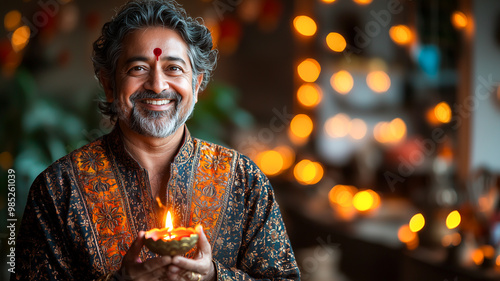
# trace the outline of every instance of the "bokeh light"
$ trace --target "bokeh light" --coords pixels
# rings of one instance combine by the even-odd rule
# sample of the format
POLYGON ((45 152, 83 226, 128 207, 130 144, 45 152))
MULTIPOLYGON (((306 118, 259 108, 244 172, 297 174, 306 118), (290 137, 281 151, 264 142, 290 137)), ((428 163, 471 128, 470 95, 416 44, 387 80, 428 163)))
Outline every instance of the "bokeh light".
POLYGON ((483 253, 484 257, 488 259, 493 259, 495 255, 495 248, 493 246, 489 245, 482 245, 480 248, 483 253))
POLYGON ((316 33, 317 29, 317 26, 315 21, 311 18, 307 16, 303 15, 294 18, 293 23, 294 26, 297 31, 301 34, 305 36, 312 36, 316 33))
POLYGON ((21 23, 21 17, 22 17, 20 12, 16 10, 12 10, 5 15, 4 20, 4 24, 5 30, 10 32, 11 31, 15 30, 21 23))
POLYGON ((352 200, 357 190, 358 189, 353 186, 347 185, 335 185, 329 192, 329 200, 331 204, 337 204, 342 207, 351 207, 352 205, 352 200))
POLYGON ((409 223, 409 227, 412 232, 417 232, 421 230, 425 225, 425 220, 424 216, 421 213, 417 213, 419 214, 416 214, 411 218, 409 223))
POLYGON ((12 35, 11 42, 14 51, 18 52, 25 48, 29 41, 30 35, 30 30, 28 26, 21 26, 14 31, 12 35))
POLYGON ((322 166, 320 163, 316 162, 306 159, 304 159, 297 163, 294 168, 294 176, 297 181, 298 182, 303 185, 310 185, 318 183, 322 179, 324 171, 322 166))
POLYGON ((347 45, 345 38, 340 34, 335 32, 332 32, 328 34, 326 38, 326 42, 329 48, 333 51, 338 52, 343 52, 347 45))
POLYGON ((297 99, 299 103, 306 107, 314 107, 320 103, 322 99, 322 93, 321 88, 316 84, 312 83, 310 84, 304 84, 300 86, 297 92, 297 99))
POLYGON ((391 81, 389 76, 388 75, 388 74, 383 71, 372 71, 367 75, 366 82, 370 89, 377 93, 381 93, 385 92, 389 89, 391 85, 391 81))
POLYGON ((476 265, 481 265, 484 261, 484 254, 482 250, 478 248, 479 249, 474 249, 471 254, 471 257, 473 261, 476 265))
POLYGON ((378 194, 372 190, 364 190, 356 193, 353 198, 353 206, 359 211, 367 211, 375 209, 380 203, 380 198, 378 194))
POLYGON ((324 128, 326 133, 332 138, 339 138, 344 137, 349 133, 351 128, 351 124, 349 116, 343 113, 340 113, 328 119, 325 123, 324 128))
POLYGON ((409 225, 404 225, 400 227, 398 231, 398 237, 401 242, 405 243, 409 243, 416 239, 417 236, 416 233, 411 231, 409 225))
POLYGON ((375 127, 373 133, 375 138, 379 143, 390 144, 398 143, 406 138, 407 128, 405 122, 400 118, 396 118, 389 122, 379 122, 375 127))
POLYGON ((313 122, 309 116, 304 114, 297 114, 292 120, 290 124, 290 129, 292 133, 296 136, 300 138, 305 138, 309 136, 312 133, 313 129, 313 122))
POLYGON ((446 225, 448 229, 453 229, 459 226, 461 222, 461 217, 460 213, 456 210, 455 210, 451 212, 450 212, 446 219, 446 225))
POLYGON ((284 166, 284 161, 283 157, 278 151, 272 150, 266 150, 268 151, 261 152, 257 157, 257 164, 266 175, 271 176, 275 175, 281 172, 284 166))
POLYGON ((391 134, 393 137, 394 142, 396 142, 403 139, 406 135, 407 129, 405 122, 400 118, 395 118, 390 122, 389 127, 391 131, 391 134))
POLYGON ((344 70, 342 70, 338 72, 334 74, 333 74, 330 80, 331 85, 334 90, 341 94, 346 94, 350 92, 353 87, 354 83, 353 78, 350 73, 344 70))
POLYGON ((297 68, 298 74, 300 78, 306 82, 315 82, 318 78, 320 74, 321 71, 321 67, 319 63, 315 60, 311 58, 308 58, 300 63, 297 68))
POLYGON ((353 0, 354 2, 360 5, 367 5, 371 3, 373 1, 371 0, 353 0))
POLYGON ((443 236, 442 241, 442 245, 445 247, 454 246, 458 246, 461 242, 461 235, 458 233, 451 233, 453 234, 448 234, 443 236))
POLYGON ((409 27, 405 25, 397 25, 392 27, 391 27, 389 31, 389 34, 392 40, 396 43, 400 45, 405 45, 411 42, 412 38, 412 33, 409 27))
POLYGON ((451 121, 452 117, 452 112, 450 106, 445 102, 439 102, 434 108, 433 112, 437 121, 441 123, 448 123, 451 121))
POLYGON ((456 11, 452 13, 451 18, 452 25, 457 29, 463 29, 467 26, 468 22, 467 16, 462 12, 458 11, 456 11))
POLYGON ((352 119, 350 125, 351 123, 349 134, 352 138, 356 140, 360 140, 364 138, 366 136, 367 132, 367 127, 366 123, 362 120, 357 118, 353 119, 352 119))
POLYGON ((295 154, 294 150, 290 147, 286 145, 282 145, 275 148, 273 149, 276 151, 280 154, 283 159, 283 165, 282 169, 284 170, 290 168, 293 163, 295 160, 295 154))
POLYGON ((209 17, 208 16, 205 20, 205 25, 210 31, 214 48, 215 48, 218 46, 221 33, 221 31, 219 23, 216 19, 209 17))

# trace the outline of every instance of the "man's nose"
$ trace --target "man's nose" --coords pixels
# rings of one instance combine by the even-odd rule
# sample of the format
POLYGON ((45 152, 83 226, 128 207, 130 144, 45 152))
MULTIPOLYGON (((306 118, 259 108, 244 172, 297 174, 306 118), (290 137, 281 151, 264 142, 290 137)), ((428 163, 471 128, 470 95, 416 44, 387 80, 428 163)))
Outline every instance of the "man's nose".
POLYGON ((148 80, 145 84, 145 88, 149 90, 151 90, 158 94, 168 89, 169 89, 169 84, 167 75, 165 75, 161 69, 153 69, 150 75, 148 80))

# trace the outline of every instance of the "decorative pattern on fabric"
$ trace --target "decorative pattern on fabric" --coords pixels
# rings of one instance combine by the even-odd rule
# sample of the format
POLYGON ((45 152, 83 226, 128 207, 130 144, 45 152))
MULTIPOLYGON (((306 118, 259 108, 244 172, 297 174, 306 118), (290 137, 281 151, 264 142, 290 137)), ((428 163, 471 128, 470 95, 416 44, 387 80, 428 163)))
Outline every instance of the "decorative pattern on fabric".
POLYGON ((224 218, 230 192, 233 185, 235 166, 237 160, 236 153, 232 150, 196 139, 194 139, 198 148, 197 152, 198 164, 192 189, 190 209, 192 215, 190 225, 202 224, 205 232, 209 241, 214 241, 217 237, 222 220, 224 218))
POLYGON ((133 240, 132 231, 127 221, 127 217, 125 214, 123 198, 112 170, 112 165, 106 157, 104 149, 101 142, 97 142, 86 150, 79 151, 73 155, 73 159, 76 164, 75 168, 77 177, 82 189, 90 217, 96 230, 97 238, 105 264, 105 268, 112 270, 118 270, 120 266, 122 257, 126 252, 133 240))

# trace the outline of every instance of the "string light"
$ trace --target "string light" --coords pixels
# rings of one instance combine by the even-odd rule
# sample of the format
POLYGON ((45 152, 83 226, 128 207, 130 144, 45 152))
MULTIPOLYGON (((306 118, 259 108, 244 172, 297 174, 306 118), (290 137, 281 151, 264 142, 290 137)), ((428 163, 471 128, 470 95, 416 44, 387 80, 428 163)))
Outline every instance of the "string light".
POLYGON ((337 52, 343 52, 347 45, 345 38, 340 34, 335 32, 332 32, 328 34, 326 38, 326 42, 329 48, 334 51, 337 52))
POLYGON ((315 60, 311 58, 308 58, 300 63, 297 68, 298 74, 300 78, 306 82, 315 82, 318 78, 320 74, 321 71, 321 67, 319 63, 315 60))
POLYGON ((353 87, 354 83, 353 78, 350 73, 344 70, 342 70, 332 75, 330 82, 331 85, 334 90, 341 94, 346 94, 350 92, 353 87))
POLYGON ((294 169, 294 176, 297 181, 301 184, 306 185, 310 185, 315 184, 321 180, 323 176, 323 169, 322 165, 317 162, 312 161, 307 159, 304 159, 297 163, 294 169))
POLYGON ((381 93, 385 92, 389 89, 391 85, 391 81, 388 75, 388 74, 383 71, 372 71, 367 75, 366 82, 370 89, 377 93, 381 93))
POLYGON ((306 138, 312 133, 313 127, 313 123, 310 117, 304 114, 298 114, 291 120, 290 125, 290 129, 292 133, 296 136, 300 138, 306 138))
POLYGON ((352 205, 352 199, 357 191, 357 190, 354 186, 344 185, 336 185, 330 190, 328 195, 330 203, 333 204, 337 204, 342 207, 351 207, 352 205))
POLYGON ((371 0, 354 0, 354 2, 360 5, 367 5, 371 3, 373 1, 371 0))
POLYGON ((304 84, 300 86, 297 92, 297 99, 299 103, 306 107, 314 107, 319 104, 322 98, 322 93, 321 88, 316 84, 312 83, 310 84, 304 84))
POLYGON ((352 203, 355 208, 359 211, 368 211, 377 208, 380 203, 380 198, 378 194, 372 190, 364 190, 356 193, 353 198, 352 203))
POLYGON ((11 42, 14 51, 18 52, 25 48, 29 41, 30 35, 30 30, 28 26, 21 26, 14 31, 12 35, 11 42))
POLYGON ((404 243, 408 243, 412 241, 417 237, 416 233, 411 231, 409 226, 408 225, 404 225, 400 227, 398 231, 398 237, 400 241, 404 243))
POLYGON ((480 249, 474 249, 471 254, 473 262, 477 265, 481 265, 484 261, 484 254, 482 250, 480 249))
POLYGON ((451 18, 452 25, 457 29, 463 29, 467 26, 468 22, 467 16, 462 12, 458 11, 456 11, 452 13, 451 18))
POLYGON ((282 171, 284 164, 284 160, 282 156, 278 151, 272 150, 268 150, 261 153, 257 156, 257 164, 266 175, 271 176, 275 175, 282 171))
POLYGON ((436 120, 442 123, 449 123, 451 120, 452 116, 452 112, 450 106, 445 102, 439 102, 435 107, 433 112, 435 117, 436 117, 436 120))
POLYGON ((448 229, 453 229, 459 226, 461 222, 461 217, 460 213, 456 210, 455 210, 451 212, 450 212, 446 219, 446 225, 448 229))
POLYGON ((355 118, 351 120, 351 124, 349 134, 352 138, 356 140, 360 140, 364 138, 366 136, 367 130, 367 126, 365 122, 363 120, 355 118))
POLYGON ((295 154, 294 150, 290 147, 286 145, 282 145, 275 148, 273 149, 276 151, 280 154, 283 159, 283 165, 282 170, 288 169, 293 163, 295 160, 295 154))
POLYGON ((412 232, 417 232, 421 230, 425 225, 425 220, 424 216, 421 213, 417 213, 419 214, 416 214, 411 218, 409 223, 409 227, 412 232))
POLYGON ((15 30, 21 23, 21 17, 22 17, 20 12, 16 10, 12 10, 5 15, 4 20, 4 26, 7 32, 8 30, 9 32, 15 30))
POLYGON ((406 137, 407 128, 405 122, 400 118, 396 118, 389 122, 380 122, 375 126, 373 134, 376 140, 381 143, 398 143, 406 137))
POLYGON ((396 43, 400 45, 405 45, 411 42, 412 38, 412 33, 408 26, 404 25, 397 25, 392 27, 391 27, 389 31, 389 34, 392 40, 396 43))
POLYGON ((311 18, 307 16, 303 15, 294 18, 293 23, 294 26, 297 31, 301 34, 305 36, 312 36, 316 33, 317 29, 317 26, 315 21, 311 18))
POLYGON ((340 113, 328 119, 325 123, 324 128, 326 133, 332 138, 339 138, 344 137, 349 133, 351 125, 349 116, 343 113, 340 113))

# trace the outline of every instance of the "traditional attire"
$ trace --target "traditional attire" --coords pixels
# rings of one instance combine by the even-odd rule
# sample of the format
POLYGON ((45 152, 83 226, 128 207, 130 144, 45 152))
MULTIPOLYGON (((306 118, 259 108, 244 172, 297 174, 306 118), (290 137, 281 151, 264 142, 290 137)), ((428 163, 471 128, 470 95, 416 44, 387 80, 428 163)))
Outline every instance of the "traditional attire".
MULTIPOLYGON (((10 280, 93 280, 119 269, 124 255, 139 232, 163 227, 151 191, 147 172, 125 150, 120 131, 117 126, 111 133, 81 148, 58 160, 36 178, 30 191, 16 246, 17 269, 10 280)), ((176 226, 191 226, 202 224, 211 247, 218 280, 273 279, 299 279, 299 272, 272 188, 266 177, 251 160, 233 150, 191 137, 186 128, 183 143, 172 164, 165 202, 175 216, 176 226)), ((144 246, 139 257, 143 261, 157 256, 144 246)))

